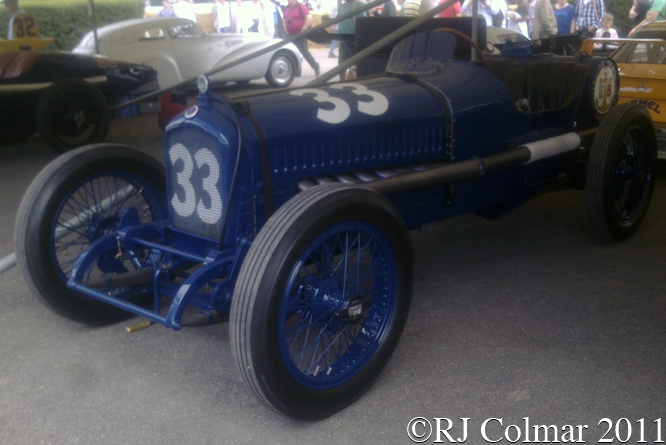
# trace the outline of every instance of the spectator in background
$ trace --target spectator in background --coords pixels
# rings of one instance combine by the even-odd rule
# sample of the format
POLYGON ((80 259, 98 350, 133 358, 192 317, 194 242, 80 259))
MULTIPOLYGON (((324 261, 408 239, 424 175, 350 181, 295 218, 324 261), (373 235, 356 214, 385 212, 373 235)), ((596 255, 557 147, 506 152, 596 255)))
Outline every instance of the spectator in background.
POLYGON ((380 14, 381 17, 393 17, 398 15, 397 9, 394 0, 391 0, 384 4, 384 5, 380 14))
POLYGON ((507 14, 509 19, 508 24, 508 28, 522 33, 525 37, 530 38, 531 34, 530 34, 528 26, 528 22, 530 18, 529 13, 529 8, 527 0, 521 0, 517 5, 515 11, 509 11, 507 14))
POLYGON ((646 17, 647 12, 651 9, 651 0, 633 0, 632 6, 629 13, 629 18, 633 19, 633 26, 635 27, 641 23, 646 17))
POLYGON ((557 34, 571 34, 575 33, 575 20, 576 16, 575 9, 567 0, 557 0, 554 8, 554 12, 558 27, 557 34))
POLYGON ((262 14, 262 8, 259 0, 252 0, 252 2, 247 2, 245 5, 248 16, 248 25, 247 32, 259 32, 259 25, 261 20, 262 14))
POLYGON ((419 14, 419 10, 421 6, 421 0, 404 0, 404 2, 402 5, 402 16, 407 17, 417 17, 419 14))
MULTIPOLYGON (((457 1, 449 7, 442 11, 439 15, 440 18, 445 18, 462 17, 462 10, 460 2, 457 1)), ((439 6, 443 3, 448 0, 440 0, 438 4, 439 6)))
POLYGON ((232 20, 231 16, 230 3, 226 0, 216 0, 212 9, 212 15, 214 23, 214 26, 218 33, 232 33, 232 20))
POLYGON ((404 6, 405 0, 396 0, 398 7, 399 5, 399 10, 397 7, 397 15, 402 17, 403 15, 404 17, 404 6))
POLYGON ((558 30, 553 8, 548 0, 536 0, 535 11, 533 25, 532 40, 547 39, 551 36, 556 35, 558 30))
MULTIPOLYGON (((337 57, 334 52, 336 48, 339 44, 339 40, 332 40, 331 43, 329 50, 329 54, 328 56, 329 58, 333 58, 337 57)), ((334 4, 330 14, 330 18, 333 19, 337 17, 338 11, 337 4, 334 4)), ((332 25, 333 31, 334 33, 338 33, 338 26, 339 25, 336 24, 332 25)))
POLYGON ((528 4, 529 16, 528 22, 527 20, 529 34, 531 37, 532 33, 533 27, 533 22, 535 14, 535 12, 536 0, 527 0, 528 4))
POLYGON ((629 32, 629 37, 641 26, 646 23, 651 22, 657 20, 662 20, 665 18, 664 14, 665 14, 664 10, 666 6, 666 0, 653 0, 650 10, 646 14, 646 18, 637 25, 629 32))
POLYGON ((596 37, 613 38, 617 39, 618 35, 617 31, 612 27, 614 19, 614 16, 611 14, 605 14, 602 20, 602 27, 596 31, 596 37))
POLYGON ((508 6, 506 0, 491 0, 491 11, 493 18, 493 27, 505 27, 506 19, 508 12, 508 6))
POLYGON ((275 34, 275 38, 283 39, 287 37, 287 35, 283 25, 283 12, 285 8, 276 0, 270 0, 274 5, 274 12, 275 34))
POLYGON ((23 9, 18 6, 18 0, 4 0, 5 5, 10 15, 8 25, 8 29, 7 40, 14 40, 13 26, 14 18, 20 14, 26 13, 23 9))
MULTIPOLYGON (((505 17, 507 16, 507 5, 505 0, 479 0, 478 7, 478 15, 484 17, 486 22, 486 26, 491 27, 489 26, 503 27, 505 17)), ((472 0, 466 0, 462 8, 464 15, 472 17, 472 0)))
POLYGON ((265 36, 271 38, 275 35, 275 29, 273 5, 269 0, 260 1, 261 12, 261 16, 258 28, 260 33, 265 36))
POLYGON ((232 2, 230 6, 231 10, 232 22, 232 29, 234 33, 248 33, 248 28, 252 26, 252 21, 250 15, 249 7, 246 7, 244 0, 237 0, 232 2))
MULTIPOLYGON (((288 36, 293 36, 305 31, 311 27, 312 17, 307 8, 296 0, 288 0, 288 4, 284 11, 282 20, 284 28, 288 36)), ((309 51, 306 38, 299 38, 293 42, 308 63, 313 69, 317 78, 320 74, 320 69, 319 65, 309 51)))
POLYGON ((159 17, 176 17, 174 10, 171 8, 171 4, 166 0, 165 0, 161 3, 163 4, 163 9, 159 11, 158 16, 159 17))
MULTIPOLYGON (((490 8, 490 4, 485 0, 479 0, 478 5, 478 16, 484 17, 487 27, 492 26, 492 14, 490 8)), ((472 17, 473 7, 473 0, 466 0, 462 7, 462 11, 464 16, 472 17)))
POLYGON ((437 1, 435 0, 421 0, 420 6, 419 9, 419 15, 423 15, 425 13, 429 11, 437 6, 437 1))
POLYGON ((179 0, 173 7, 174 12, 176 17, 185 18, 196 22, 196 14, 194 10, 193 4, 193 0, 179 0))
MULTIPOLYGON (((353 56, 356 52, 355 45, 346 41, 340 41, 339 58, 338 56, 339 65, 353 56)), ((355 22, 357 17, 365 14, 360 12, 360 14, 345 20, 344 20, 338 24, 338 30, 340 34, 355 34, 355 22)), ((363 3, 361 1, 353 0, 345 0, 345 2, 340 6, 339 13, 341 15, 347 14, 363 7, 363 3)), ((343 82, 348 77, 346 71, 341 73, 340 74, 340 78, 343 82)))
POLYGON ((580 0, 576 3, 575 10, 577 19, 576 20, 576 31, 583 37, 594 37, 596 30, 601 27, 601 21, 606 12, 603 0, 580 0))

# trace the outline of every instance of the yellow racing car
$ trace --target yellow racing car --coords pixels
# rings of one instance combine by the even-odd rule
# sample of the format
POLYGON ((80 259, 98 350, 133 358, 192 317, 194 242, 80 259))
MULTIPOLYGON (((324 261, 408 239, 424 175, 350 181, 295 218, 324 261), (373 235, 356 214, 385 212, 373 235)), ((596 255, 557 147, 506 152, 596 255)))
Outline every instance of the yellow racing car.
POLYGON ((620 43, 619 48, 609 56, 617 63, 620 77, 620 84, 619 103, 636 103, 648 110, 653 120, 657 132, 659 159, 666 159, 666 20, 649 23, 640 28, 628 39, 589 39, 584 42, 579 53, 591 54, 597 51, 600 45, 611 43, 620 43))

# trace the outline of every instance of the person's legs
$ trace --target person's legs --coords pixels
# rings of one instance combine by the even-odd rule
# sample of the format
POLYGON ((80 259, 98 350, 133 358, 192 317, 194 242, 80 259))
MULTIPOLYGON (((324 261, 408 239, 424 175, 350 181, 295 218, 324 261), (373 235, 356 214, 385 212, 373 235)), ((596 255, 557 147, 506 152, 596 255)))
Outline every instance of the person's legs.
MULTIPOLYGON (((343 40, 340 44, 339 50, 338 63, 341 64, 353 56, 353 50, 349 43, 343 40)), ((340 80, 342 81, 346 80, 347 76, 347 70, 340 73, 340 80)))
POLYGON ((338 45, 339 41, 335 40, 334 39, 331 43, 330 49, 329 52, 329 57, 335 57, 334 51, 335 49, 338 45))
POLYGON ((319 65, 311 54, 308 49, 307 42, 306 38, 299 38, 294 41, 295 46, 299 49, 304 58, 313 69, 315 72, 315 76, 320 76, 320 69, 319 65))

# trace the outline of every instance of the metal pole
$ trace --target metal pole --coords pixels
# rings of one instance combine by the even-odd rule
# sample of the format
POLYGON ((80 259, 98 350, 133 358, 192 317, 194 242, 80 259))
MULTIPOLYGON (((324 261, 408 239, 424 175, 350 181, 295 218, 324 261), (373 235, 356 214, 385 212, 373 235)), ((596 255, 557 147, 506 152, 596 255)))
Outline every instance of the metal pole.
POLYGON ((94 0, 88 0, 88 12, 90 17, 91 17, 93 32, 95 48, 95 53, 98 54, 100 53, 99 48, 99 41, 97 32, 97 28, 96 17, 94 7, 94 0))
MULTIPOLYGON (((475 44, 478 44, 478 19, 477 21, 478 13, 478 0, 472 0, 472 15, 473 19, 472 28, 472 34, 471 38, 475 44)), ((477 58, 476 50, 472 47, 472 55, 471 60, 474 62, 477 58)), ((471 0, 466 0, 469 1, 471 0)))

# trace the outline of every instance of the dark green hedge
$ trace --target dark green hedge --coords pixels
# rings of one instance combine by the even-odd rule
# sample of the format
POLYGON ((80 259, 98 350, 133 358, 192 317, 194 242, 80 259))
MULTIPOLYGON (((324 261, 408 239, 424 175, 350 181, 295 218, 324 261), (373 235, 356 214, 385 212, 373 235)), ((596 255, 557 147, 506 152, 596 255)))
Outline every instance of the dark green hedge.
MULTIPOLYGON (((77 44, 83 35, 92 29, 92 21, 88 14, 88 0, 19 0, 19 5, 28 13, 35 17, 39 25, 40 33, 43 37, 54 37, 55 43, 50 49, 70 50, 77 44)), ((144 0, 95 0, 95 11, 98 27, 111 23, 132 18, 142 18, 145 4, 144 0)), ((6 9, 3 4, 0 8, 0 36, 6 36, 9 17, 6 9)))

